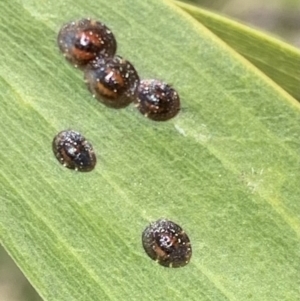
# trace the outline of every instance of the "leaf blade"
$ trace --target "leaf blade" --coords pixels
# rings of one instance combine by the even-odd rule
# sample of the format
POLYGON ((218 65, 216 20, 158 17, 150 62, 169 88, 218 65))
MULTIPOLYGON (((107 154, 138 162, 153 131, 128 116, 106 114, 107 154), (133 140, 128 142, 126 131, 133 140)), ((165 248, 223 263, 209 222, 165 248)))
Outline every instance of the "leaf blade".
MULTIPOLYGON (((2 107, 0 141, 7 141, 6 150, 0 153, 2 165, 0 186, 2 190, 1 207, 5 213, 0 220, 1 241, 45 300, 96 300, 102 297, 113 300, 150 300, 162 298, 173 300, 246 300, 249 295, 266 300, 282 300, 288 296, 296 298, 299 289, 294 281, 299 260, 297 233, 299 224, 295 218, 299 211, 297 199, 298 191, 297 157, 299 125, 299 107, 297 103, 236 56, 206 30, 196 26, 158 1, 143 3, 131 2, 132 11, 117 1, 109 6, 103 1, 103 7, 98 11, 91 0, 81 4, 84 9, 114 26, 122 52, 132 58, 143 76, 157 76, 172 82, 179 91, 185 108, 176 119, 168 123, 158 124, 145 119, 132 108, 116 111, 105 108, 92 99, 82 81, 82 74, 67 64, 58 52, 55 42, 55 35, 62 21, 82 13, 82 7, 45 3, 37 6, 35 1, 27 1, 21 6, 15 1, 0 7, 9 16, 20 15, 16 37, 0 31, 5 43, 0 52, 3 58, 0 70, 1 99, 2 107), (147 258, 142 249, 140 239, 141 232, 148 222, 161 217, 167 217, 181 224, 191 238, 194 252, 191 263, 185 268, 177 270, 163 269, 147 258), (59 165, 51 152, 51 141, 56 132, 67 127, 79 130, 92 142, 100 157, 99 164, 93 173, 85 174, 73 173, 59 165), (181 32, 181 28, 190 28, 190 37, 181 32), (20 53, 25 53, 29 61, 20 60, 20 53), (181 51, 181 44, 187 45, 185 52, 181 51), (198 60, 200 53, 204 61, 198 60)), ((8 29, 11 17, 1 22, 8 29)))
POLYGON ((226 42, 230 46, 252 63, 258 68, 299 101, 300 99, 300 91, 299 87, 300 77, 300 72, 298 67, 300 64, 300 51, 296 48, 261 32, 224 17, 200 8, 196 6, 187 4, 180 1, 174 1, 174 3, 184 10, 226 42))

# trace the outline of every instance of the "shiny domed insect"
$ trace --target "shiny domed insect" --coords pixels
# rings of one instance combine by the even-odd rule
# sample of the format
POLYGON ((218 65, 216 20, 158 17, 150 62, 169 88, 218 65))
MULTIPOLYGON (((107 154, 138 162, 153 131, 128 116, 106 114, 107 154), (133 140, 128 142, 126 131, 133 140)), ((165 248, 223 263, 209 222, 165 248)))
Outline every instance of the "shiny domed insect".
POLYGON ((176 116, 180 110, 180 99, 177 91, 168 84, 156 79, 145 79, 140 82, 138 89, 137 97, 135 100, 135 104, 138 109, 142 114, 150 119, 157 121, 165 121, 170 119, 176 116))
POLYGON ((52 142, 52 149, 55 156, 59 162, 67 168, 76 170, 86 172, 93 170, 97 162, 95 153, 91 144, 86 140, 84 136, 77 132, 72 130, 65 130, 58 133, 54 138, 52 142))
POLYGON ((104 24, 98 21, 89 19, 82 19, 77 21, 73 21, 66 24, 60 29, 57 39, 58 45, 67 60, 77 67, 85 67, 89 62, 97 57, 112 57, 116 54, 117 45, 116 40, 111 30, 104 24))
POLYGON ((95 98, 96 98, 105 105, 112 108, 122 108, 128 106, 135 99, 139 82, 139 76, 133 65, 128 61, 119 56, 116 56, 112 58, 97 58, 89 64, 85 70, 84 76, 88 88, 95 98))
POLYGON ((145 251, 151 259, 155 260, 161 265, 165 267, 174 267, 172 268, 182 267, 189 263, 192 254, 192 250, 190 240, 187 235, 179 225, 169 220, 165 219, 159 219, 146 227, 142 234, 142 241, 143 247, 145 251))

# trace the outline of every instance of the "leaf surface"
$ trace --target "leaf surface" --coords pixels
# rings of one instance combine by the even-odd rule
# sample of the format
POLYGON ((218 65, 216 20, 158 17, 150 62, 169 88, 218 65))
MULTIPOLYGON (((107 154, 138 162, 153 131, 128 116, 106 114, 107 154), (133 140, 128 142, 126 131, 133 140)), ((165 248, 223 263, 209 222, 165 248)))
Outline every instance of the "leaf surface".
POLYGON ((299 193, 300 106, 298 102, 204 27, 169 2, 152 1, 61 1, 13 0, 0 3, 0 97, 1 107, 0 232, 1 242, 45 301, 102 300, 296 300, 299 295, 299 193), (181 95, 182 109, 178 117, 166 123, 155 123, 145 118, 132 106, 122 110, 109 109, 97 102, 86 89, 81 72, 68 64, 57 49, 56 36, 62 23, 89 15, 106 23, 115 34, 118 42, 118 53, 133 63, 142 78, 160 78, 172 84, 181 95), (146 256, 141 243, 141 234, 148 223, 163 216, 181 225, 191 239, 193 251, 192 261, 185 267, 178 269, 163 268, 146 256), (96 169, 89 173, 72 172, 59 164, 52 154, 51 143, 57 132, 69 128, 79 130, 93 145, 99 159, 96 169))
POLYGON ((209 11, 205 10, 193 5, 190 5, 180 1, 172 1, 177 5, 188 13, 206 27, 213 32, 232 48, 243 56, 274 81, 299 101, 300 101, 300 50, 286 43, 259 31, 209 11))

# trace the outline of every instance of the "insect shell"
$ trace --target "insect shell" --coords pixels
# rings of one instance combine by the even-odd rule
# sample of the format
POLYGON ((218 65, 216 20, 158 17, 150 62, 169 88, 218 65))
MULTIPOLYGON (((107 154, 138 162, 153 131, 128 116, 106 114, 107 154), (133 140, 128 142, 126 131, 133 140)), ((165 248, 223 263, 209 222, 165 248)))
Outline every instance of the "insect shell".
POLYGON ((133 101, 136 96, 138 86, 140 80, 137 72, 131 63, 119 56, 116 56, 112 58, 97 58, 89 64, 85 71, 84 77, 89 90, 97 99, 105 105, 112 108, 123 108, 127 106, 133 101))
POLYGON ((189 238, 180 226, 173 222, 166 219, 160 219, 150 224, 143 232, 142 235, 142 241, 143 247, 145 251, 151 259, 155 260, 161 265, 165 267, 174 267, 172 268, 182 267, 189 263, 192 254, 192 250, 189 238))
POLYGON ((69 61, 77 67, 83 67, 92 60, 96 58, 97 56, 110 57, 114 56, 116 52, 117 44, 114 36, 110 29, 103 23, 89 19, 83 19, 78 21, 74 21, 64 25, 60 30, 57 38, 58 46, 68 61, 69 61))
POLYGON ((176 116, 180 109, 180 99, 178 93, 169 85, 159 80, 153 79, 146 79, 141 81, 138 90, 138 94, 135 100, 135 104, 139 111, 145 116, 153 120, 158 121, 165 121, 170 119, 176 116))
POLYGON ((55 136, 53 140, 52 145, 53 152, 55 156, 61 164, 70 169, 77 170, 83 172, 87 172, 93 170, 96 164, 96 157, 92 145, 79 133, 75 131, 71 130, 62 131, 55 136))

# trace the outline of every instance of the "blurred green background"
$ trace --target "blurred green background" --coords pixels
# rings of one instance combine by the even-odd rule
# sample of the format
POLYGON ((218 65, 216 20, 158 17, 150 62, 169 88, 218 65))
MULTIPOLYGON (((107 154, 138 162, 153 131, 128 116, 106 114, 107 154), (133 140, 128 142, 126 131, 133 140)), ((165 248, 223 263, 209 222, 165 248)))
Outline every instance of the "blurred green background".
MULTIPOLYGON (((219 13, 226 16, 226 15, 247 24, 271 33, 276 37, 300 48, 300 0, 236 0, 195 0, 193 1, 184 1, 192 4, 196 4, 202 7, 219 13)), ((0 301, 37 301, 41 299, 34 290, 4 249, 0 245, 0 301)))
POLYGON ((243 23, 261 30, 272 33, 272 35, 293 45, 300 48, 300 0, 263 0, 265 1, 257 0, 194 0, 186 1, 182 1, 191 4, 196 4, 203 8, 206 8, 213 11, 232 18, 243 23))

